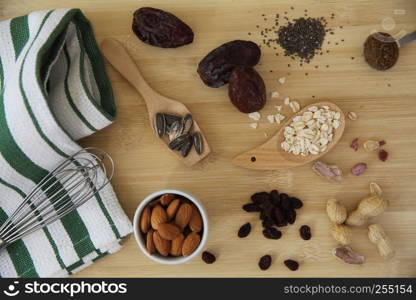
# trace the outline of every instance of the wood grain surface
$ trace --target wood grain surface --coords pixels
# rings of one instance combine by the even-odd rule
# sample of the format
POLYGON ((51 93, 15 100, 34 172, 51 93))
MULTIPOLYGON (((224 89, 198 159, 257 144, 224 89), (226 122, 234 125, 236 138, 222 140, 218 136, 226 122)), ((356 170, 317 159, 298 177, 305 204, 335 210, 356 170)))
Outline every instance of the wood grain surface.
MULTIPOLYGON (((338 277, 378 277, 401 276, 414 277, 416 273, 416 135, 416 42, 402 48, 398 65, 386 72, 376 72, 367 66, 361 54, 363 41, 372 30, 382 30, 382 23, 396 22, 390 33, 416 30, 416 1, 409 0, 303 1, 281 0, 198 1, 186 0, 169 1, 29 0, 0 0, 0 20, 18 16, 34 10, 61 7, 80 7, 92 22, 98 41, 111 37, 120 40, 129 50, 149 84, 164 96, 182 101, 193 113, 209 141, 213 151, 203 162, 188 169, 161 145, 152 134, 144 103, 136 91, 108 64, 108 70, 117 99, 118 120, 111 126, 82 141, 83 145, 100 147, 112 154, 117 167, 113 185, 126 212, 131 218, 141 200, 150 193, 165 188, 182 189, 194 195, 204 203, 209 214, 210 228, 207 249, 217 255, 217 263, 208 266, 199 259, 177 266, 163 266, 150 261, 141 253, 132 237, 126 239, 122 250, 99 261, 75 276, 144 277, 338 277), (249 117, 238 112, 229 102, 226 87, 215 89, 204 86, 196 72, 197 62, 216 46, 233 39, 250 39, 260 43, 262 38, 256 26, 272 26, 274 14, 288 12, 289 17, 301 16, 307 8, 309 16, 325 16, 336 32, 325 40, 324 55, 316 57, 311 64, 300 64, 282 55, 281 49, 263 47, 261 62, 256 68, 265 80, 268 91, 280 91, 280 99, 270 99, 262 112, 263 117, 257 130, 249 128, 249 117), (327 182, 312 173, 310 164, 290 170, 268 171, 255 171, 232 166, 231 158, 262 143, 279 129, 277 125, 268 123, 265 116, 276 111, 274 106, 281 104, 284 97, 295 99, 303 105, 319 101, 334 101, 344 112, 353 111, 359 115, 358 121, 348 122, 342 141, 322 160, 340 165, 346 176, 341 185, 327 182), (379 183, 391 204, 386 212, 372 221, 383 224, 397 249, 397 255, 390 261, 383 261, 367 238, 367 228, 354 228, 352 247, 367 258, 364 266, 345 265, 331 257, 331 250, 336 244, 329 234, 329 223, 325 211, 326 200, 333 196, 352 208, 368 193, 368 184, 372 181, 379 183), (132 12, 142 6, 152 6, 173 12, 193 28, 196 38, 191 45, 176 49, 160 49, 143 44, 131 32, 132 12), (240 209, 252 193, 276 188, 299 197, 306 203, 299 213, 296 224, 283 229, 283 238, 276 241, 263 239, 257 215, 246 213, 240 209), (387 140, 385 149, 391 154, 386 162, 379 161, 375 153, 355 152, 348 146, 356 136, 362 141, 371 138, 387 140), (257 265, 259 257, 267 253, 272 255, 274 263, 268 271, 260 271, 257 265), (244 239, 238 239, 236 233, 241 224, 249 221, 254 226, 251 235, 244 239), (359 162, 366 162, 369 167, 367 172, 359 177, 350 176, 350 167, 359 162), (309 242, 300 239, 298 229, 303 224, 311 225, 313 237, 309 242), (281 262, 288 258, 300 260, 300 270, 291 273, 281 262), (286 84, 280 85, 276 80, 286 76, 286 84)), ((283 113, 289 117, 290 111, 286 108, 283 113)))

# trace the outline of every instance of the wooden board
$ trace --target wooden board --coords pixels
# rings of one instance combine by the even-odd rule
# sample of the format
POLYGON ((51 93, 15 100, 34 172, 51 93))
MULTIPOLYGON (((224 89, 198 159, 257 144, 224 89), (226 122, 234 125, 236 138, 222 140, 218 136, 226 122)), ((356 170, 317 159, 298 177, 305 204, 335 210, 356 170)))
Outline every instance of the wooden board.
POLYGON ((394 33, 401 30, 412 31, 416 28, 416 2, 403 0, 333 1, 246 0, 200 1, 185 0, 169 1, 146 1, 120 0, 116 1, 68 0, 55 1, 49 0, 27 1, 1 0, 0 5, 0 18, 4 19, 28 13, 33 10, 60 7, 80 7, 92 22, 98 40, 109 37, 117 38, 127 46, 149 84, 162 94, 184 102, 192 112, 209 140, 213 153, 202 163, 190 169, 186 168, 155 139, 150 130, 144 103, 132 87, 109 66, 108 70, 117 99, 118 120, 108 128, 82 141, 83 145, 100 147, 112 154, 117 167, 113 185, 126 212, 131 218, 139 202, 151 192, 166 188, 182 189, 195 195, 205 204, 210 218, 210 235, 207 248, 218 256, 215 265, 206 265, 199 258, 181 266, 161 266, 147 259, 138 249, 132 237, 127 238, 123 250, 102 259, 75 276, 184 277, 259 277, 314 276, 380 277, 416 275, 416 152, 416 43, 403 47, 398 65, 388 72, 375 72, 366 65, 361 55, 363 40, 373 30, 381 30, 383 18, 390 17, 396 22, 394 33), (197 76, 196 65, 207 52, 224 42, 235 39, 251 39, 260 43, 261 39, 256 25, 264 26, 263 13, 271 24, 275 12, 292 16, 302 15, 306 8, 310 16, 336 16, 328 22, 335 29, 324 49, 330 51, 301 67, 289 58, 275 55, 275 49, 264 47, 260 66, 255 67, 264 77, 268 91, 280 91, 280 100, 271 99, 262 112, 263 118, 255 131, 249 127, 250 120, 231 105, 227 97, 227 88, 212 89, 203 85, 197 76), (318 101, 333 101, 345 111, 356 111, 360 120, 348 123, 343 139, 323 160, 341 166, 347 175, 341 184, 327 183, 311 172, 309 164, 292 170, 260 171, 241 169, 230 164, 232 157, 265 141, 264 132, 271 136, 278 127, 267 122, 265 115, 276 111, 274 106, 281 103, 284 97, 291 97, 304 105, 318 101), (367 237, 365 228, 355 228, 352 246, 368 259, 363 266, 343 265, 329 254, 335 243, 328 233, 329 222, 325 213, 325 200, 333 196, 352 208, 367 193, 369 181, 377 181, 392 204, 384 214, 374 220, 384 226, 397 248, 397 256, 392 260, 384 263, 367 237), (196 35, 192 45, 177 49, 159 49, 143 44, 131 32, 131 13, 142 5, 163 8, 176 14, 192 27, 196 35), (241 205, 247 202, 251 193, 274 188, 295 195, 304 200, 305 205, 300 212, 296 224, 284 229, 283 239, 276 241, 264 240, 257 215, 251 215, 241 211, 241 205), (374 153, 354 152, 348 146, 354 137, 385 139, 390 156, 387 162, 380 162, 374 153), (257 264, 259 257, 267 253, 273 256, 274 264, 267 272, 259 271, 257 264), (359 177, 350 176, 349 170, 354 164, 362 161, 369 164, 368 172, 359 177), (246 221, 252 222, 254 232, 245 239, 238 239, 235 232, 246 221), (299 239, 298 229, 303 223, 312 226, 313 237, 309 242, 299 239), (289 257, 301 261, 300 271, 289 272, 281 262, 289 257), (277 78, 285 76, 287 82, 279 86, 277 78), (394 9, 406 10, 404 15, 394 15, 394 9))

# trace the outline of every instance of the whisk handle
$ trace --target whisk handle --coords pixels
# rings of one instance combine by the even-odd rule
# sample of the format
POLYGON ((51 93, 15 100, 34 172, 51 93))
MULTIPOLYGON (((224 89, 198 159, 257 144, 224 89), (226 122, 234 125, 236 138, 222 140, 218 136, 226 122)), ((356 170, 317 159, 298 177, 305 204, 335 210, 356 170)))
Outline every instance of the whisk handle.
POLYGON ((8 246, 8 244, 0 238, 0 252, 8 246))

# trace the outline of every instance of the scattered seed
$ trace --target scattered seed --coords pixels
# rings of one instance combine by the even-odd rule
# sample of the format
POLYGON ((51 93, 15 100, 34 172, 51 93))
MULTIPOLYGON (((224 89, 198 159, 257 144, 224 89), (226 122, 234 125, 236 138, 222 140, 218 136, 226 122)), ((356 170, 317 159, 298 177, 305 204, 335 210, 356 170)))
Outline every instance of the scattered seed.
POLYGON ((248 236, 250 234, 251 230, 251 224, 249 223, 245 223, 247 224, 242 225, 239 230, 238 233, 238 237, 240 238, 244 238, 248 236))
POLYGON ((202 254, 202 259, 205 263, 209 264, 213 264, 216 260, 216 256, 211 253, 207 251, 204 251, 202 254))
POLYGON ((170 114, 166 114, 166 112, 164 115, 167 127, 170 128, 174 122, 179 121, 182 119, 178 116, 170 114))
POLYGON ((202 138, 200 133, 199 132, 195 132, 192 136, 192 138, 193 144, 198 155, 201 155, 203 151, 202 144, 202 138))
POLYGON ((185 142, 181 148, 181 153, 182 157, 187 157, 192 147, 193 143, 193 138, 189 135, 187 135, 187 138, 185 142))
POLYGON ((179 120, 178 121, 174 121, 169 128, 167 132, 169 137, 170 142, 171 141, 175 139, 181 135, 182 129, 182 123, 179 118, 179 120))
POLYGON ((186 114, 182 119, 182 134, 188 134, 190 131, 192 127, 193 123, 193 119, 191 115, 192 114, 186 114))
POLYGON ((172 140, 168 145, 168 147, 172 150, 174 150, 179 151, 184 144, 189 140, 189 135, 182 135, 172 140))
POLYGON ((272 260, 271 256, 269 255, 265 255, 261 257, 258 264, 260 269, 262 270, 266 270, 271 266, 272 260))
POLYGON ((161 138, 162 138, 166 131, 166 123, 165 119, 164 114, 160 113, 157 113, 155 117, 155 126, 157 133, 160 139, 161 138))

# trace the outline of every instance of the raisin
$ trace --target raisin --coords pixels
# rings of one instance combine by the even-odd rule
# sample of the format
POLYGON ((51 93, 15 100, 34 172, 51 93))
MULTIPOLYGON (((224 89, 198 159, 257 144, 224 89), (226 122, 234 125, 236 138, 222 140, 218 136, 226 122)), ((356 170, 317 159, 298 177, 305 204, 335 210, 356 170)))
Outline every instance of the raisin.
POLYGON ((288 194, 285 193, 281 193, 280 196, 279 195, 281 201, 283 201, 288 198, 289 198, 288 194))
POLYGON ((311 230, 309 226, 307 225, 302 225, 300 228, 300 235, 302 239, 307 240, 311 239, 311 230))
POLYGON ((242 207, 244 211, 249 212, 260 212, 261 210, 261 209, 257 204, 253 203, 248 203, 244 205, 242 206, 244 207, 242 207))
POLYGON ((280 231, 275 228, 271 227, 269 228, 265 228, 263 231, 263 235, 268 239, 280 239, 282 235, 281 231, 280 231))
POLYGON ((238 237, 242 238, 246 237, 250 234, 251 228, 251 224, 249 223, 247 223, 240 227, 240 228, 238 232, 238 237))
POLYGON ((274 219, 276 223, 276 226, 281 227, 286 226, 287 224, 287 222, 284 211, 280 208, 279 207, 275 207, 274 212, 274 219))
POLYGON ((202 259, 205 263, 210 264, 214 263, 216 260, 216 256, 211 253, 207 251, 204 251, 202 254, 202 259))
POLYGON ((382 150, 379 151, 378 154, 379 159, 384 162, 387 160, 388 156, 388 152, 382 149, 382 150))
POLYGON ((135 11, 133 19, 132 29, 139 39, 144 42, 151 45, 164 48, 176 48, 193 42, 194 34, 191 28, 186 24, 174 15, 168 12, 158 9, 148 7, 144 7, 135 11))
POLYGON ((263 204, 265 202, 270 200, 270 196, 269 193, 265 192, 260 192, 252 195, 251 198, 252 202, 259 205, 263 204))
POLYGON ((266 91, 264 82, 262 78, 252 67, 242 66, 236 66, 232 72, 229 79, 229 89, 228 91, 229 97, 234 106, 242 113, 252 113, 260 110, 266 105, 266 91))
POLYGON ((269 255, 265 255, 261 257, 258 264, 260 269, 262 270, 266 270, 271 266, 272 260, 271 256, 269 255))
POLYGON ((290 199, 292 206, 293 209, 299 209, 303 206, 303 202, 299 199, 295 197, 291 197, 290 199))
POLYGON ((294 224, 296 219, 296 211, 292 209, 288 210, 285 210, 285 215, 286 219, 289 224, 294 224))
POLYGON ((280 205, 283 209, 288 210, 292 209, 292 203, 289 197, 285 197, 281 199, 280 204, 280 205))
POLYGON ((278 206, 280 205, 280 201, 279 192, 276 190, 272 190, 270 193, 270 195, 271 201, 273 205, 278 206))
POLYGON ((256 43, 250 41, 236 40, 225 43, 213 50, 200 61, 197 71, 204 83, 208 86, 216 88, 224 85, 229 82, 230 75, 233 69, 237 66, 255 66, 259 61, 262 52, 256 43))
POLYGON ((290 260, 285 260, 284 263, 286 267, 292 271, 294 271, 298 270, 299 266, 299 263, 293 260, 288 259, 290 260))
POLYGON ((275 221, 271 218, 265 218, 262 222, 262 226, 265 228, 269 228, 273 226, 274 224, 275 226, 275 221))

